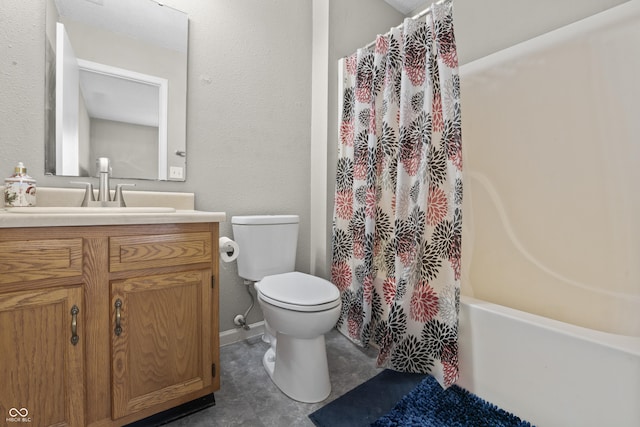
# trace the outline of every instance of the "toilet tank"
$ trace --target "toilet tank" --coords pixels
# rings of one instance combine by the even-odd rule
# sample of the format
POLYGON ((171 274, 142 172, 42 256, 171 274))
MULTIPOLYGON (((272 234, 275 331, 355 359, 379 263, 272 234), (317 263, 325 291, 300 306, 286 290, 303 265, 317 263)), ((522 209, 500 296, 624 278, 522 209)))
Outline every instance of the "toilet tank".
POLYGON ((294 271, 299 222, 299 217, 295 215, 257 215, 253 216, 232 216, 233 237, 239 247, 239 255, 237 259, 238 272, 239 276, 247 280, 258 281, 266 276, 294 271))

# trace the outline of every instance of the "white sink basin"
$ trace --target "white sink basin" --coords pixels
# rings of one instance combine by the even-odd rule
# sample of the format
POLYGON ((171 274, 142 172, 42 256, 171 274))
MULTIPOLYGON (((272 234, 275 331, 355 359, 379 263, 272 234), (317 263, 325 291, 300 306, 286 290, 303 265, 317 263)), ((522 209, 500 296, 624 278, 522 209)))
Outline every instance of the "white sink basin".
POLYGON ((5 208, 7 213, 26 214, 104 214, 108 215, 113 214, 120 214, 124 213, 128 214, 143 213, 147 214, 154 213, 174 213, 176 210, 170 207, 41 207, 35 206, 37 207, 11 207, 5 208))

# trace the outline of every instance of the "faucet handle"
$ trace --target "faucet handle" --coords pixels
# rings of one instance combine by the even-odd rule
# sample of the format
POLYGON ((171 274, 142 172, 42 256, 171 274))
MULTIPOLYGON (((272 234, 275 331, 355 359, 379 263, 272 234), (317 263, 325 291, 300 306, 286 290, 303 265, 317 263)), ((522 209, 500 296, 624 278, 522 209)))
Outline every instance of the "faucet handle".
POLYGON ((82 182, 72 181, 69 183, 73 184, 77 184, 84 185, 85 187, 85 192, 83 200, 81 204, 81 207, 87 207, 91 201, 95 201, 95 198, 93 188, 93 184, 89 182, 82 182))
POLYGON ((121 184, 116 184, 114 200, 116 202, 118 202, 119 207, 126 207, 122 192, 122 187, 127 186, 134 186, 137 184, 127 183, 119 183, 121 184))

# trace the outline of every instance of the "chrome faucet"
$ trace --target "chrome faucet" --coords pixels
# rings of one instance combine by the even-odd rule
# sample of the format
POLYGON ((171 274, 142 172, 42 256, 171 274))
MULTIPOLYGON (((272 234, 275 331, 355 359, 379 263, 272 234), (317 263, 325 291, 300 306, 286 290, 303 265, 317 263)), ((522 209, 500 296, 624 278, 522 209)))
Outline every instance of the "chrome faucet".
POLYGON ((109 158, 101 157, 96 160, 99 180, 98 199, 96 200, 94 195, 93 184, 85 182, 73 182, 71 183, 85 185, 85 194, 81 206, 84 207, 126 207, 122 192, 122 187, 127 186, 135 186, 135 184, 116 184, 114 198, 111 200, 110 191, 110 184, 109 182, 112 169, 109 158))
POLYGON ((96 160, 96 164, 98 172, 99 177, 99 181, 98 202, 110 202, 110 190, 109 181, 111 170, 110 162, 109 158, 101 157, 96 160))

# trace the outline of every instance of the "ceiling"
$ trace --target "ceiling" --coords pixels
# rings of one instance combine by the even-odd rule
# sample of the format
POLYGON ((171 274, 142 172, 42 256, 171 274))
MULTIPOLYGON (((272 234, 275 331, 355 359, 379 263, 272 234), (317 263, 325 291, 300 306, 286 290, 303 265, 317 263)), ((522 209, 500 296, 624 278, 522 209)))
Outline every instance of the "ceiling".
POLYGON ((427 7, 427 5, 431 2, 423 0, 385 0, 386 4, 387 3, 397 10, 405 15, 408 15, 414 12, 418 9, 422 9, 427 7))
POLYGON ((147 126, 158 127, 160 114, 159 88, 155 85, 124 77, 119 77, 99 72, 94 72, 80 69, 80 86, 87 111, 90 117, 94 118, 135 124, 147 126))

